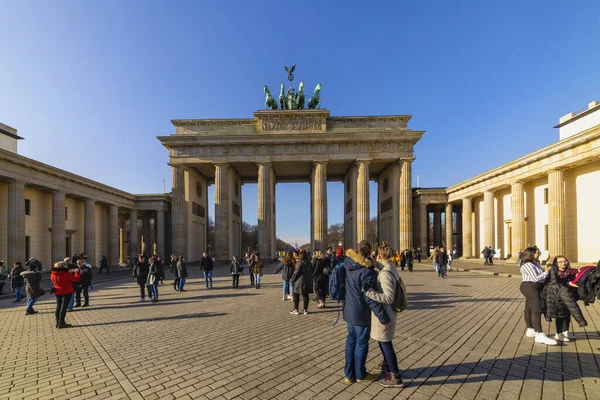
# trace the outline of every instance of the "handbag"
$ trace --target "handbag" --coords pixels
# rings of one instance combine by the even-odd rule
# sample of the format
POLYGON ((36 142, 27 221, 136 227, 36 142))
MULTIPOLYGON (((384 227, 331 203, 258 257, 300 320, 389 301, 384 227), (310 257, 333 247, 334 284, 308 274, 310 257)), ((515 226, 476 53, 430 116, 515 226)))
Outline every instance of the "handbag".
POLYGON ((40 297, 45 295, 45 293, 44 289, 40 288, 35 292, 37 293, 35 293, 37 297, 40 297))

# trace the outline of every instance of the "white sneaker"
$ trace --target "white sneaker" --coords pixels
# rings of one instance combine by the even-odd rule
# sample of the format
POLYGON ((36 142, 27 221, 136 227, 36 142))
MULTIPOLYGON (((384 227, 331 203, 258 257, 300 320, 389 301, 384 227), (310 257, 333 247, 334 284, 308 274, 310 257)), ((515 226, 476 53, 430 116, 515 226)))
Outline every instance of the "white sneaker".
POLYGON ((283 301, 287 300, 287 298, 285 297, 283 297, 282 300, 283 301))
POLYGON ((562 333, 556 333, 554 337, 555 340, 564 342, 568 342, 570 341, 568 337, 567 337, 562 333))
POLYGON ((299 315, 299 312, 296 310, 292 310, 294 311, 290 311, 290 314, 295 315, 299 315))
POLYGON ((304 315, 307 315, 308 313, 307 309, 306 311, 305 309, 303 312, 304 315))
POLYGON ((527 328, 526 333, 525 332, 526 337, 534 337, 535 335, 535 330, 532 328, 527 328))
POLYGON ((564 334, 563 335, 570 340, 575 340, 575 335, 573 333, 566 331, 562 333, 564 334))
POLYGON ((543 333, 536 333, 535 336, 535 342, 537 343, 549 345, 557 345, 557 341, 553 339, 549 338, 543 333))

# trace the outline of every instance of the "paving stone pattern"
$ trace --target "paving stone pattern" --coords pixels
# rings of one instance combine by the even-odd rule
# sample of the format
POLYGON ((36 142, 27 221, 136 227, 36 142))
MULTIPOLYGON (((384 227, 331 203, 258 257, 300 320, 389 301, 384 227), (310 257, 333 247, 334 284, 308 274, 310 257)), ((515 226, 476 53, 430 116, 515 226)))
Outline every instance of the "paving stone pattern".
MULTIPOLYGON (((14 305, 8 300, 0 301, 2 317, 0 332, 5 339, 0 364, 0 398, 5 399, 419 399, 600 399, 600 313, 598 304, 583 308, 589 325, 586 329, 575 327, 577 341, 554 347, 539 345, 524 336, 523 300, 519 291, 520 280, 468 272, 451 272, 446 280, 439 279, 427 264, 420 264, 413 273, 401 272, 409 290, 410 307, 400 315, 394 345, 407 387, 403 389, 385 389, 375 383, 343 384, 345 323, 332 327, 338 311, 330 301, 328 308, 320 310, 311 302, 309 315, 290 316, 291 302, 281 300, 280 275, 265 275, 260 291, 250 287, 248 275, 241 276, 242 289, 232 290, 225 269, 218 271, 214 289, 207 290, 198 270, 193 268, 184 293, 174 292, 171 285, 160 286, 160 303, 137 303, 139 288, 129 279, 98 283, 90 295, 92 307, 67 314, 67 321, 78 326, 61 330, 54 329, 54 298, 48 295, 36 305, 39 315, 25 316, 25 305, 14 305)), ((372 341, 367 366, 370 371, 381 361, 381 353, 372 341)), ((554 326, 544 323, 545 331, 554 334, 554 326)))

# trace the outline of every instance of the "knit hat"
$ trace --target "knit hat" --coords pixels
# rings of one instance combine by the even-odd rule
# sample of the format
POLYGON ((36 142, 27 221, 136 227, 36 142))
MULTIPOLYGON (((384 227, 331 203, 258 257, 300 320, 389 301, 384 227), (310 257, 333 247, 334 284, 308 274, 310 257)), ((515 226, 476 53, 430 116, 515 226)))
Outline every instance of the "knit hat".
POLYGON ((342 257, 344 256, 344 251, 342 247, 338 247, 336 254, 336 256, 341 258, 342 257))

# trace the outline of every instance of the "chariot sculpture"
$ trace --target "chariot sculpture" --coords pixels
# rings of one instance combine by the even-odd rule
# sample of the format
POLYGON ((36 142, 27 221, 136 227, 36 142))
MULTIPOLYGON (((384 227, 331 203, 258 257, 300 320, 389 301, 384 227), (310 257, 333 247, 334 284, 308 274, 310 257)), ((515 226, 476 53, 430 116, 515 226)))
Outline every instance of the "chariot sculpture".
POLYGON ((296 66, 294 65, 290 67, 284 66, 285 70, 287 71, 290 84, 286 95, 285 84, 281 83, 280 91, 278 101, 273 97, 267 85, 264 85, 265 101, 265 109, 276 110, 292 110, 315 109, 320 108, 320 97, 321 83, 318 83, 312 95, 306 105, 304 90, 304 82, 300 80, 298 91, 295 92, 291 82, 295 79, 293 73, 296 66))

